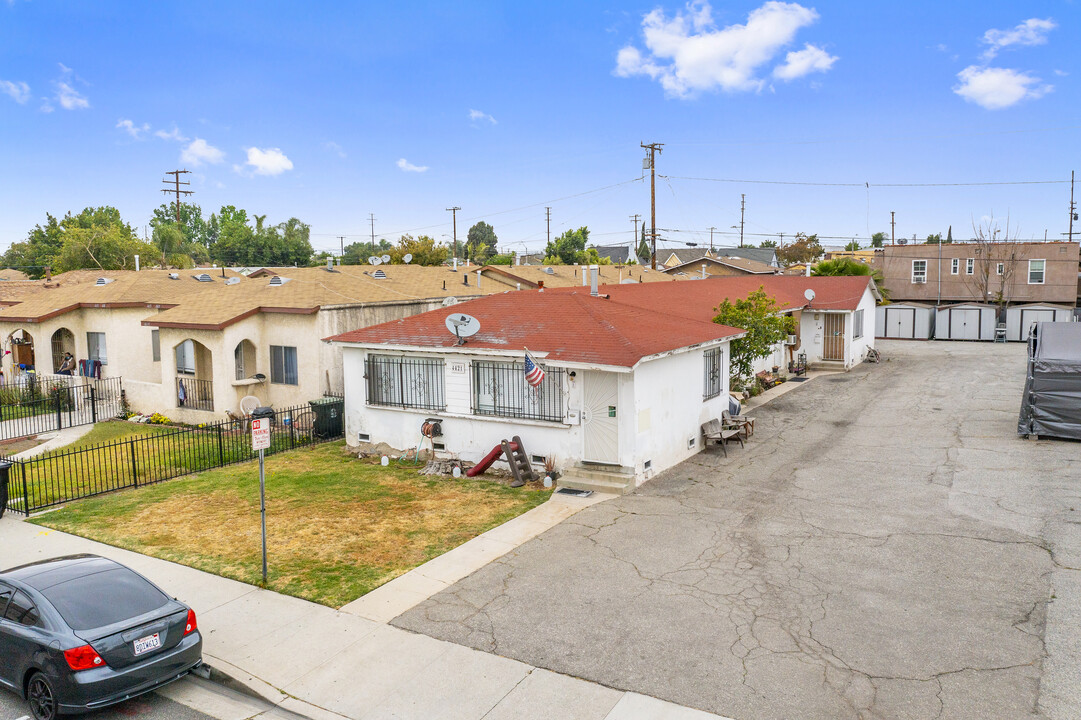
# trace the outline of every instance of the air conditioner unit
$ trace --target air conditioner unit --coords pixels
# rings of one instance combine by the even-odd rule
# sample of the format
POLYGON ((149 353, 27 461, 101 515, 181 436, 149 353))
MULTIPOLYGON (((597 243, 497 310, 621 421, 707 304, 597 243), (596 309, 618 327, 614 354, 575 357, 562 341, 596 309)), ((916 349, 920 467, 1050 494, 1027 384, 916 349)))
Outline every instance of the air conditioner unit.
POLYGON ((926 277, 919 278, 919 277, 913 279, 913 283, 921 284, 925 284, 927 281, 926 277))
POLYGON ((788 335, 785 341, 784 340, 784 345, 789 346, 795 346, 797 342, 797 335, 788 335))

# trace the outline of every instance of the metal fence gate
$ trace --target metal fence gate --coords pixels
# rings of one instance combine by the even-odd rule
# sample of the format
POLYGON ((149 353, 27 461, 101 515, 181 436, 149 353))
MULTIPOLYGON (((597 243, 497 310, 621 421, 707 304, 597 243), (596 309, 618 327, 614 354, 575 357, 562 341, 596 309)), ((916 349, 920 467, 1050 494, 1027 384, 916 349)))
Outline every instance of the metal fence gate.
POLYGON ((78 376, 24 374, 11 383, 0 387, 0 441, 42 434, 65 428, 89 424, 115 417, 122 411, 124 403, 122 379, 118 377, 97 379, 78 376))

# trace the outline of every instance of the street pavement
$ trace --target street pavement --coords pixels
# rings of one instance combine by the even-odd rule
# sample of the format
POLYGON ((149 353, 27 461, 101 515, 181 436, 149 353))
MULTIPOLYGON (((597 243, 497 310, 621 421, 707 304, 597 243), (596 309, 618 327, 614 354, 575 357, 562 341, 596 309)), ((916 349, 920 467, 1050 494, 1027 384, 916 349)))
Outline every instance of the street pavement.
POLYGON ((744 720, 803 718, 949 718, 1081 718, 1081 449, 1077 442, 1019 439, 1016 424, 1025 372, 1024 344, 880 341, 885 362, 815 379, 754 410, 757 429, 745 448, 709 449, 656 478, 634 494, 591 506, 394 619, 393 625, 560 673, 744 720))

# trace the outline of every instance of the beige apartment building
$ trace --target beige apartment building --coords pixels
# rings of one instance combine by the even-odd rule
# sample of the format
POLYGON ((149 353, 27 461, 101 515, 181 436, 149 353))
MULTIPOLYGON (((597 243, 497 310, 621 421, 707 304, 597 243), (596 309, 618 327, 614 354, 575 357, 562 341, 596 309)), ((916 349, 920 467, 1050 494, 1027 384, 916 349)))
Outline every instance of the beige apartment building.
POLYGON ((930 303, 980 302, 1010 304, 1045 303, 1075 306, 1079 295, 1079 243, 1057 242, 1024 242, 925 244, 886 247, 875 251, 869 264, 883 273, 883 284, 893 302, 912 301, 930 303))

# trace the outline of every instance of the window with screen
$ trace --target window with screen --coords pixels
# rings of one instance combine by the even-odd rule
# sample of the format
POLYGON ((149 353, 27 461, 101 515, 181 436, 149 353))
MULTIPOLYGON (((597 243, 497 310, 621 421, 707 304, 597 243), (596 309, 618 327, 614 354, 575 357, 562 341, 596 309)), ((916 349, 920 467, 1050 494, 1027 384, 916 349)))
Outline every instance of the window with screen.
POLYGON ((1034 260, 1029 260, 1029 273, 1028 284, 1044 284, 1045 278, 1045 260, 1041 259, 1034 260))
POLYGON ((272 346, 270 347, 271 355, 271 382, 277 384, 298 385, 297 348, 290 346, 272 346))

